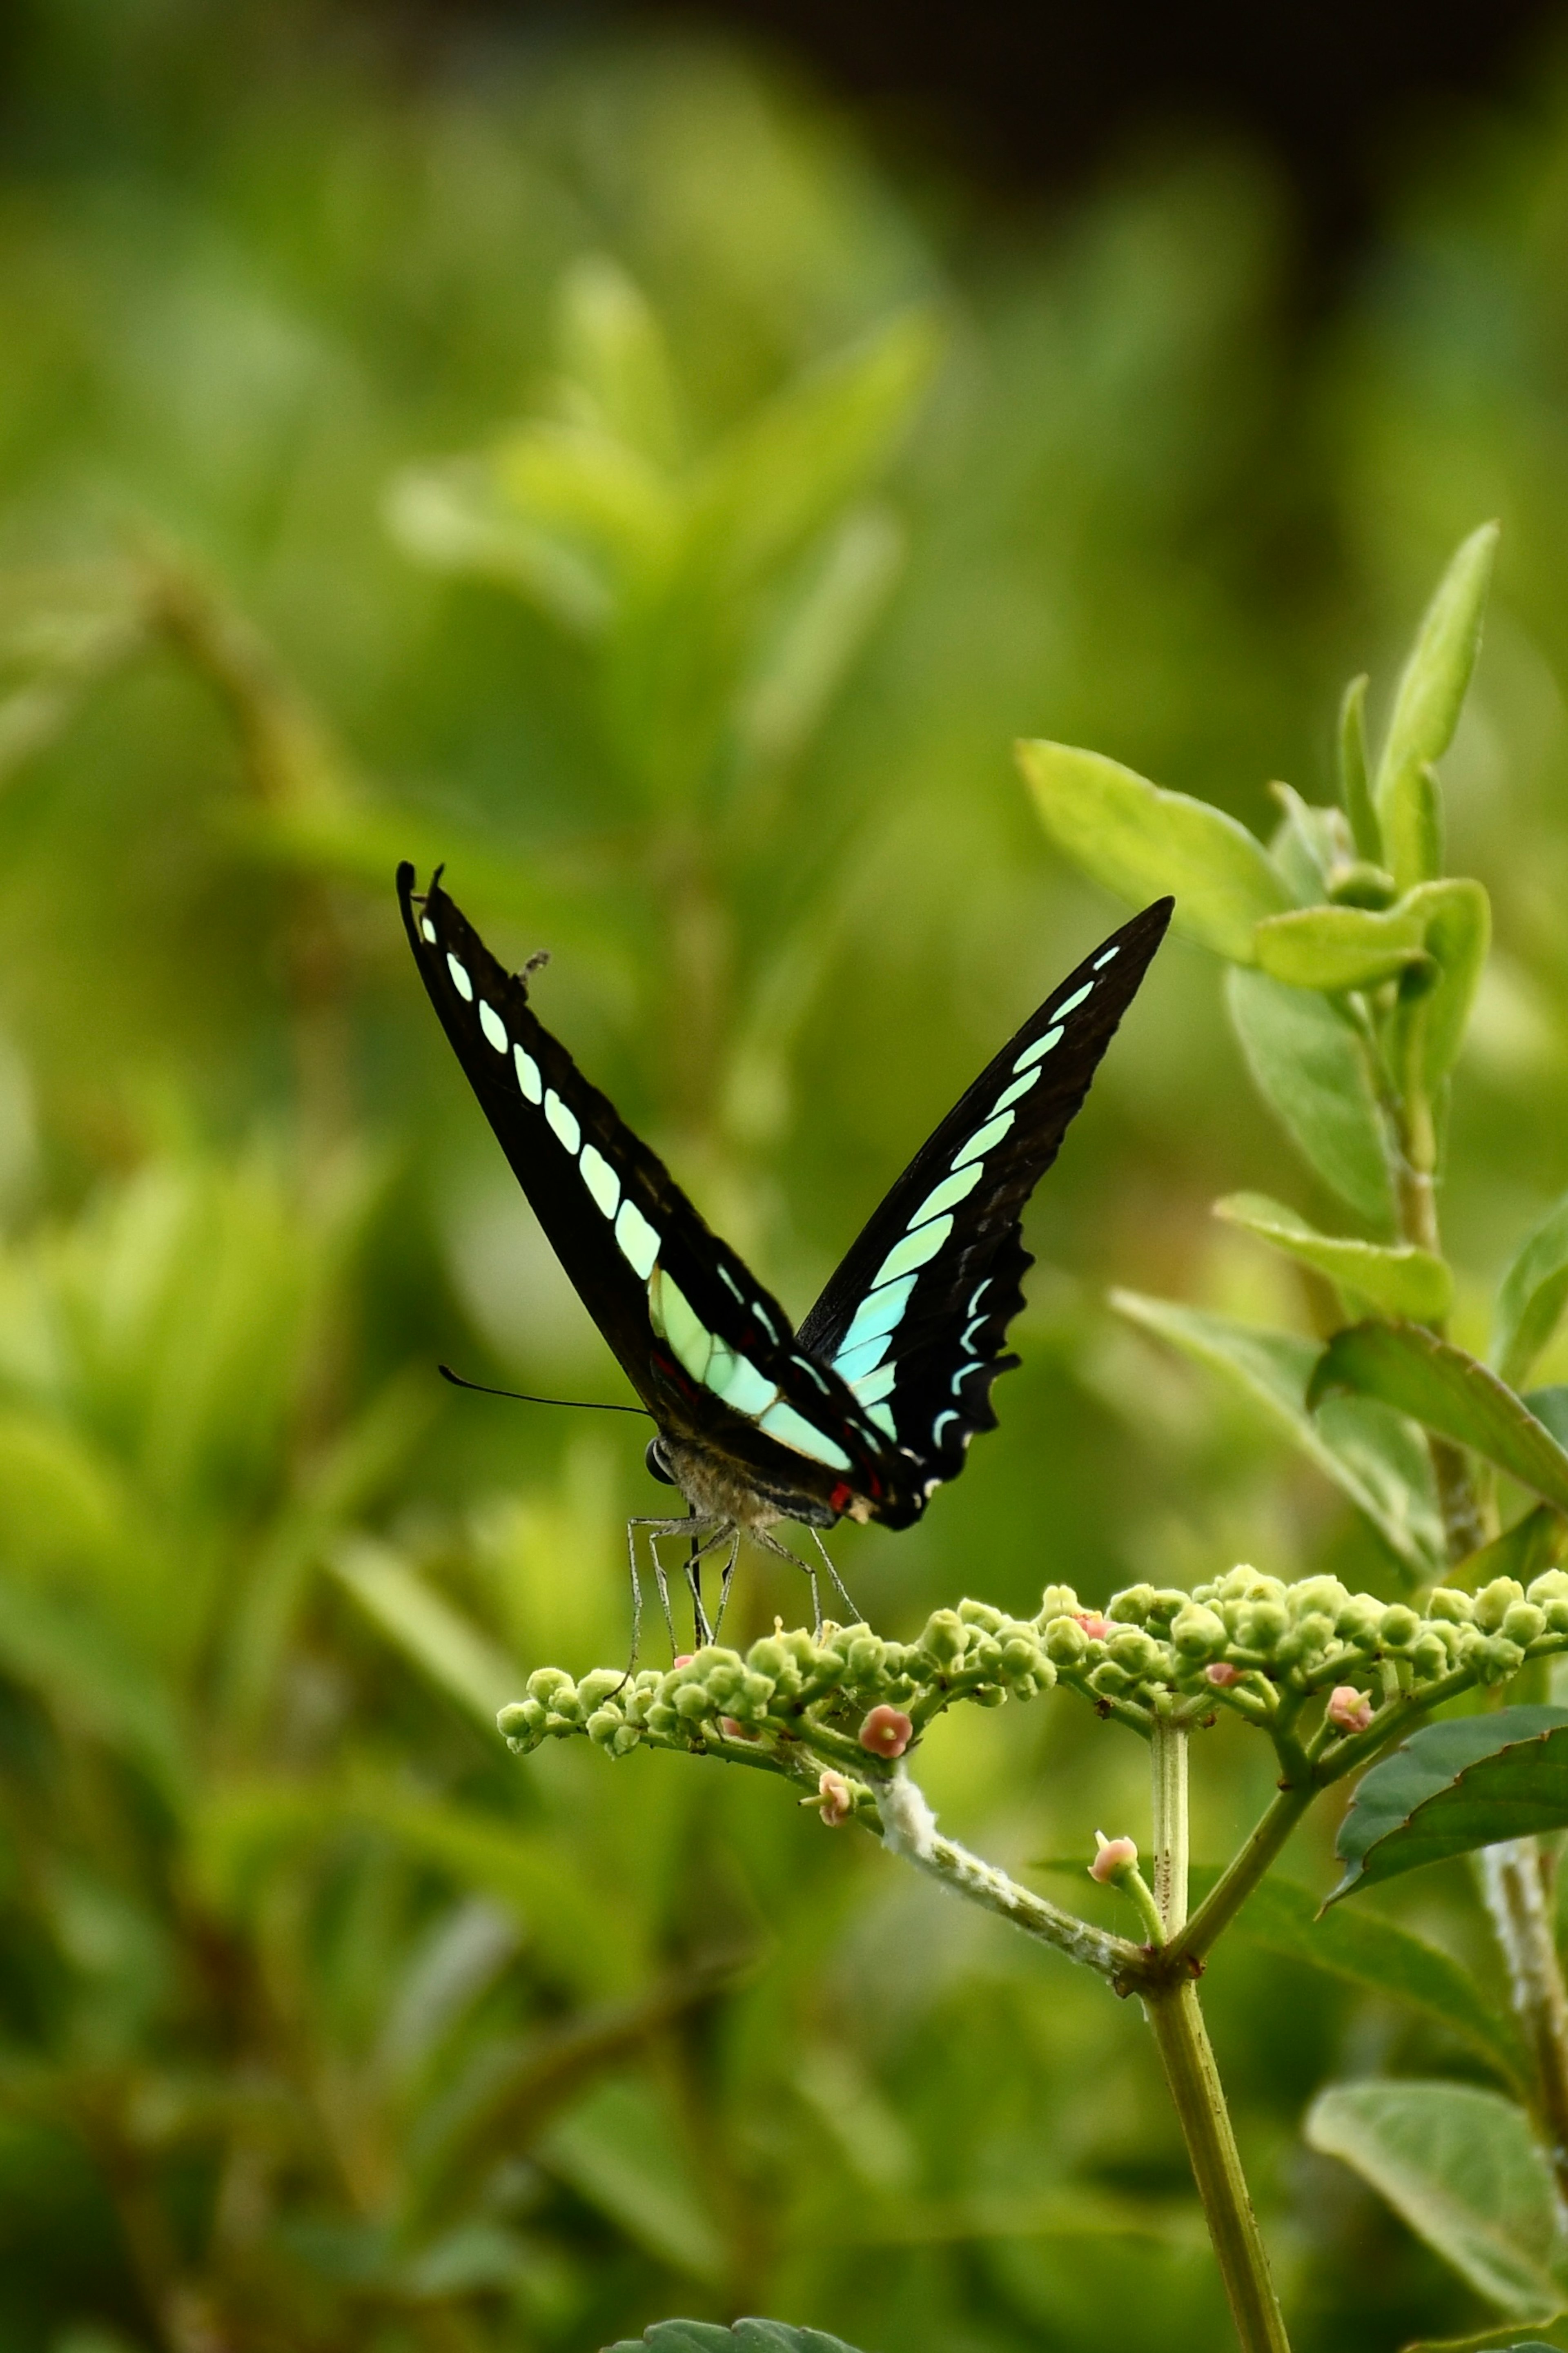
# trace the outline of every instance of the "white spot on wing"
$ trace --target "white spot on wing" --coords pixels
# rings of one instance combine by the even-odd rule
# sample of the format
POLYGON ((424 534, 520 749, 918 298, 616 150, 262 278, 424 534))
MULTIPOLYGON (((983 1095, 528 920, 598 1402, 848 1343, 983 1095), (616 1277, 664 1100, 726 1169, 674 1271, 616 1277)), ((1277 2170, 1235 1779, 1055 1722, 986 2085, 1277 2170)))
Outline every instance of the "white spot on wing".
POLYGON ((750 1360, 716 1345, 705 1379, 707 1387, 725 1404, 753 1419, 764 1414, 777 1398, 777 1387, 759 1372, 750 1360))
POLYGON ((933 1423, 931 1434, 931 1444, 934 1448, 941 1443, 941 1434, 945 1425, 950 1421, 955 1421, 960 1418, 954 1409, 949 1409, 938 1416, 933 1423))
POLYGON ((584 1146, 579 1162, 579 1168, 591 1197, 605 1218, 614 1218, 620 1199, 620 1181, 615 1170, 595 1145, 591 1144, 584 1146))
POLYGON ((653 1271, 660 1245, 660 1238, 633 1201, 626 1199, 622 1202, 615 1225, 615 1238, 623 1255, 641 1280, 646 1282, 653 1271))
POLYGON ((761 1416, 758 1425, 764 1432, 790 1449, 835 1469, 850 1469, 850 1459, 833 1440, 817 1430, 782 1398, 761 1416))
POLYGON ((974 1159, 983 1158, 1005 1136, 1015 1122, 1016 1113, 1010 1110, 993 1118, 968 1142, 955 1157, 953 1165, 955 1169, 962 1168, 974 1159))
POLYGON ((434 944, 437 939, 435 925, 427 915, 421 918, 420 926, 422 935, 427 943, 434 944))
POLYGON ((1013 1067, 1015 1071, 1020 1071, 1038 1061, 1047 1052, 1054 1050, 1064 1035, 1062 1028, 1058 1023, 1023 1050, 1016 1060, 1013 1067))
POLYGON ((879 1286, 923 1265, 935 1256, 952 1231, 953 1221, 950 1214, 930 1220, 911 1233, 907 1233, 887 1256, 878 1272, 875 1282, 879 1286))
POLYGON ((911 1273, 901 1281, 875 1288, 860 1303, 834 1358, 835 1369, 840 1369, 844 1356, 871 1336, 891 1331, 899 1323, 916 1284, 917 1276, 911 1273))
POLYGON ((648 1286, 650 1319, 657 1333, 667 1339, 678 1359, 695 1380, 705 1381, 714 1346, 713 1337, 666 1270, 657 1267, 648 1286))
POLYGON ((870 1408, 868 1418, 889 1439, 897 1440, 897 1430, 892 1409, 887 1403, 880 1403, 870 1408))
POLYGON ((1079 1008, 1091 994, 1093 985, 1092 981, 1081 986, 1073 995, 1056 1008, 1055 1018, 1060 1020, 1079 1008))
POLYGON ((544 1100, 544 1112, 547 1123, 565 1149, 575 1156, 581 1142, 581 1128, 575 1115, 553 1089, 547 1089, 544 1100))
POLYGON ((1093 968, 1096 972, 1100 970, 1120 954, 1119 944, 1112 944, 1107 948, 1095 959, 1093 968))
POLYGON ((891 1391, 897 1378, 897 1366, 889 1364, 868 1374, 852 1384, 855 1393, 864 1405, 870 1407, 881 1402, 891 1391))
POLYGON ((520 1088, 526 1099, 538 1105, 542 1100, 543 1092, 542 1075, 538 1065, 531 1056, 519 1044, 513 1047, 513 1058, 520 1088))
POLYGON ((939 1213, 954 1206, 972 1191, 983 1175, 983 1168, 978 1163, 966 1169, 951 1174, 929 1194, 909 1221, 910 1229, 914 1229, 939 1213))
POLYGON ((882 1361, 892 1344, 892 1334, 873 1335, 853 1349, 841 1349, 834 1360, 834 1368, 843 1379, 852 1385, 874 1370, 882 1361))
POLYGON ((994 1108, 999 1112, 1016 1103, 1033 1088, 1042 1075, 1039 1067, 1028 1071, 1013 1083, 998 1099, 994 1108))
POLYGON ((479 1000, 479 1014, 481 1029, 496 1051, 504 1055, 508 1050, 509 1042, 508 1033, 500 1018, 487 1001, 479 1000))
POLYGON ((446 959, 453 984, 465 1001, 472 1002, 473 989, 469 976, 465 967, 452 953, 448 952, 446 959))

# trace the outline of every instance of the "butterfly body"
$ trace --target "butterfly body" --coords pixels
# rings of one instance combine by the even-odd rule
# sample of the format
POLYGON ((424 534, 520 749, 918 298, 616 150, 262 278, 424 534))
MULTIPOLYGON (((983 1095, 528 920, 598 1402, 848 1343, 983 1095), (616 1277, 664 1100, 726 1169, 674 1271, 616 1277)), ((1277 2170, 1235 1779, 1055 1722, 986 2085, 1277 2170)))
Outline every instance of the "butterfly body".
POLYGON ((749 1532, 773 1550, 769 1530, 782 1519, 825 1530, 843 1516, 901 1528, 919 1519, 936 1489, 961 1472, 973 1432, 994 1425, 991 1381, 1019 1360, 1005 1352, 1006 1325, 1023 1305, 1021 1210, 1057 1148, 1170 920, 1169 900, 1149 908, 1105 943, 1030 1018, 939 1125, 866 1225, 799 1330, 736 1253, 709 1228, 657 1156, 637 1137, 532 1012, 526 978, 500 967, 436 878, 421 899, 405 864, 397 881, 408 936, 432 1003, 516 1176, 566 1271, 657 1426, 648 1467, 687 1499, 693 1528, 749 1532))

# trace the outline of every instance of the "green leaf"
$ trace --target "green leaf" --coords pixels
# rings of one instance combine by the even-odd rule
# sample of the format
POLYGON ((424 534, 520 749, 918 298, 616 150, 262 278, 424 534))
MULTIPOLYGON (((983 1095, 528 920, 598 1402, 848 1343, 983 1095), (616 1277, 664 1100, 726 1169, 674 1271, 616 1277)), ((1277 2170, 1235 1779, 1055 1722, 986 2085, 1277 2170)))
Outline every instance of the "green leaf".
POLYGON ((1323 997, 1287 987, 1259 972, 1233 969, 1227 976, 1227 1003, 1251 1076, 1260 1092, 1318 1176, 1372 1226, 1385 1232, 1393 1229, 1395 1213, 1390 1142, 1379 1103, 1367 1039, 1344 1013, 1323 997))
POLYGON ((722 596, 752 582, 805 546, 885 465, 927 385, 942 348, 938 322, 931 311, 915 308, 885 320, 850 346, 802 375, 747 419, 705 462, 694 480, 684 560, 722 596))
POLYGON ((1253 932, 1258 922, 1292 905, 1290 890, 1259 841, 1232 817, 1198 799, 1163 789, 1104 755, 1041 740, 1020 742, 1016 754, 1046 828, 1061 849, 1104 886, 1136 905, 1170 892, 1176 898, 1175 930, 1237 964, 1254 962, 1253 932))
POLYGON ((1420 1321, 1440 1322, 1448 1314, 1452 1298, 1452 1275, 1444 1260, 1410 1245, 1385 1247, 1350 1238, 1323 1236, 1289 1208, 1262 1195, 1244 1193, 1224 1198, 1214 1205, 1214 1215, 1247 1230, 1277 1250, 1311 1267, 1386 1314, 1420 1321))
MULTIPOLYGON (((1237 1919, 1233 1933, 1263 1949, 1310 1965, 1341 1979, 1416 2010, 1439 2022, 1521 2090, 1529 2088, 1529 2067, 1509 2018, 1468 1971, 1447 1953, 1372 1910, 1336 1910, 1322 1915, 1319 1900, 1308 1888, 1271 1873, 1249 1895, 1237 1919)), ((1219 1878, 1217 1870, 1193 1872, 1194 1900, 1219 1878)))
POLYGON ((1489 901, 1482 886, 1471 880, 1454 880, 1420 884, 1390 908, 1376 910, 1348 905, 1303 908, 1260 922, 1254 938, 1258 967, 1292 987, 1335 993, 1375 987, 1427 961, 1436 967, 1431 987, 1419 1001, 1424 1026, 1424 1068, 1427 1085, 1436 1085, 1457 1060, 1491 938, 1489 901))
POLYGON ((587 255, 568 268, 560 289, 559 345, 566 402, 578 420, 616 438, 663 470, 674 467, 680 455, 679 405, 668 349, 658 322, 640 290, 615 261, 604 255, 587 255))
POLYGON ((337 1548, 329 1562, 335 1575, 376 1624, 416 1665, 491 1732, 500 1708, 517 1697, 521 1675, 504 1652, 385 1546, 363 1538, 337 1548))
POLYGON ((1563 1197, 1526 1238, 1505 1271, 1497 1296, 1489 1351, 1490 1361, 1501 1378, 1513 1387, 1520 1387, 1553 1335, 1568 1296, 1568 1196, 1563 1197))
POLYGON ((1437 981, 1426 998, 1423 1053, 1426 1084, 1432 1090, 1452 1068, 1459 1053, 1490 944, 1490 902, 1481 883, 1458 880, 1424 885, 1412 892, 1405 903, 1425 913, 1425 948, 1437 967, 1437 981))
POLYGON ((638 2340, 620 2340, 605 2353, 856 2353, 845 2341, 813 2329, 798 2328, 773 2320, 741 2319, 731 2329, 713 2323, 675 2320, 652 2325, 638 2340))
POLYGON ((1382 867, 1384 857, 1381 835, 1372 801, 1364 716, 1365 697, 1369 681, 1364 673, 1349 682, 1341 704, 1338 737, 1341 796, 1359 856, 1373 867, 1382 867))
POLYGON ((1457 550, 1425 616, 1398 688, 1376 779, 1374 801, 1390 863, 1402 890, 1440 872, 1440 810, 1429 765, 1441 757, 1452 740, 1478 653, 1499 528, 1493 522, 1474 532, 1457 550))
POLYGON ((1326 1420, 1307 1411, 1306 1390, 1319 1355, 1312 1343, 1291 1334, 1247 1325, 1208 1313, 1122 1291, 1110 1294, 1114 1308, 1222 1377, 1306 1455, 1367 1517, 1416 1583, 1441 1574, 1445 1538, 1426 1450, 1415 1433, 1394 1414, 1353 1399, 1326 1420))
POLYGON ((1342 1390, 1376 1398, 1433 1430, 1475 1450, 1559 1510, 1568 1511, 1568 1454, 1513 1391, 1468 1352, 1414 1324, 1366 1322, 1337 1334, 1323 1351, 1307 1393, 1309 1409, 1342 1390))
MULTIPOLYGON (((1513 1526, 1456 1566, 1445 1580, 1469 1591, 1478 1591, 1499 1577, 1509 1577, 1525 1586, 1560 1559, 1568 1533, 1568 1522, 1549 1505, 1540 1504, 1524 1514, 1513 1526)), ((1524 1400, 1561 1441, 1568 1437, 1568 1390, 1533 1392, 1524 1400), (1556 1426, 1541 1409, 1541 1400, 1548 1397, 1560 1401, 1563 1413, 1563 1424, 1556 1426)))
POLYGON ((1334 1904, 1349 1893, 1440 1859, 1568 1825, 1568 1708, 1521 1706, 1427 1725, 1362 1776, 1336 1838, 1336 1852, 1347 1869, 1326 1901, 1334 1904))
POLYGON ((1320 2094, 1306 2117, 1309 2145, 1350 2165, 1480 2295, 1508 2314, 1533 2319, 1562 2306, 1559 2270, 1563 2259, 1552 2175, 1522 2107, 1490 2092, 1448 2083, 1386 2082, 1333 2087, 1320 2094))
POLYGON ((624 2079, 599 2084, 546 2132, 532 2152, 540 2163, 562 2179, 655 2257, 692 2278, 714 2284, 724 2276, 728 2260, 723 2237, 709 2212, 680 2140, 661 2101, 644 2081, 624 2079))
POLYGON ((1425 958, 1425 923, 1404 902, 1385 910, 1325 905, 1301 908, 1260 921, 1254 936, 1255 959, 1260 969, 1291 987, 1335 993, 1376 987, 1425 958))

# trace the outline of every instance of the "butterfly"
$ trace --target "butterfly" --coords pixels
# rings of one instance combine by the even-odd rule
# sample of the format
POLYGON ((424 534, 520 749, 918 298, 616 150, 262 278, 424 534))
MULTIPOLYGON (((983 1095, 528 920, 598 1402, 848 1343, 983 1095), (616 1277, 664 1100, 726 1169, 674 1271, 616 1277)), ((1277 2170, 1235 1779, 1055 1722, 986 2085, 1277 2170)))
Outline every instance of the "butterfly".
POLYGON ((845 1518, 902 1529, 919 1520, 937 1489, 961 1473, 974 1432, 996 1426, 990 1388, 1020 1360, 1005 1351, 1006 1327, 1024 1304, 1021 1213, 1084 1099, 1103 1054, 1167 928, 1173 901, 1154 902, 1099 946, 1021 1027, 943 1119, 873 1213, 798 1329, 739 1255, 710 1228, 662 1165, 538 1019, 529 1000, 528 973, 508 974, 435 878, 422 896, 405 862, 396 880, 405 927, 426 987, 466 1076, 550 1242, 656 1426, 647 1467, 686 1498, 687 1518, 639 1517, 627 1530, 635 1606, 641 1614, 636 1533, 645 1531, 668 1620, 659 1537, 688 1535, 698 1641, 708 1639, 697 1559, 726 1546, 720 1612, 743 1531, 768 1549, 796 1559, 770 1532, 782 1520, 805 1526, 837 1583, 818 1533, 845 1518))

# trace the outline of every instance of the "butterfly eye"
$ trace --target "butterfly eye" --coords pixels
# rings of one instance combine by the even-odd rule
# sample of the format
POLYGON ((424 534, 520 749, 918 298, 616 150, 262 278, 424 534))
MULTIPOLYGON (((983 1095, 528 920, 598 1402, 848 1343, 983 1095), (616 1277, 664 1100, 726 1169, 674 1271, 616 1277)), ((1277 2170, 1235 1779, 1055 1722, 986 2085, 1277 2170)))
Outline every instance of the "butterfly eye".
POLYGON ((662 1483, 676 1484, 674 1475, 667 1466, 660 1440, 656 1438, 648 1442, 645 1457, 646 1468, 652 1477, 662 1483))

